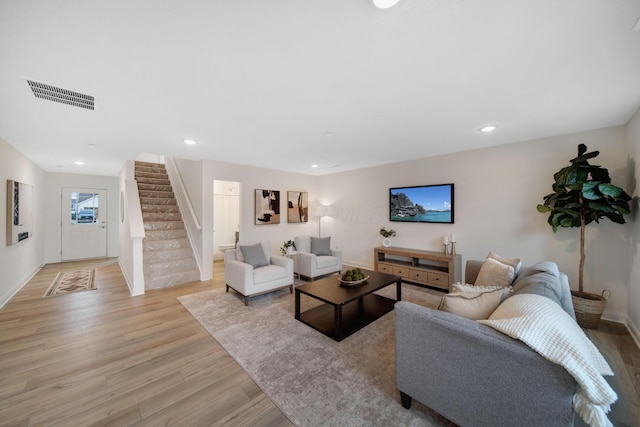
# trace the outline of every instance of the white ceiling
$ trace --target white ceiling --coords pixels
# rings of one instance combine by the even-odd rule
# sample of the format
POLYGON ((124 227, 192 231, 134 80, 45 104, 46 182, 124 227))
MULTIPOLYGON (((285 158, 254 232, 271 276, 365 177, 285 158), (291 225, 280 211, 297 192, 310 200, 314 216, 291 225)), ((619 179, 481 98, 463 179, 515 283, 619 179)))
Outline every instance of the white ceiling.
POLYGON ((385 10, 374 9, 367 0, 93 0, 0 0, 0 136, 47 171, 117 176, 124 162, 146 152, 190 159, 212 159, 311 174, 328 173, 616 125, 624 124, 640 106, 640 61, 639 0, 401 0, 396 7, 385 10), (95 112, 35 98, 24 79, 28 78, 95 96, 95 112), (499 126, 491 135, 477 132, 486 123, 499 126), (183 139, 196 139, 196 146, 184 146, 183 139), (73 165, 74 160, 85 160, 84 167, 73 165))

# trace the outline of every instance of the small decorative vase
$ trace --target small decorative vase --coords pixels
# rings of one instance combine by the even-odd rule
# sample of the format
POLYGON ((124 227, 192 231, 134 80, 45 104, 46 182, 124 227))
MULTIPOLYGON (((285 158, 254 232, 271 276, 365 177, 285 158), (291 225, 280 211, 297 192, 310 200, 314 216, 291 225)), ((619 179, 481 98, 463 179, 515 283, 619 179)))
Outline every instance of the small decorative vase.
POLYGON ((287 254, 291 254, 293 252, 293 248, 292 246, 288 246, 286 249, 287 254))
POLYGON ((383 246, 386 247, 390 247, 391 245, 391 240, 388 238, 384 238, 382 242, 383 246))

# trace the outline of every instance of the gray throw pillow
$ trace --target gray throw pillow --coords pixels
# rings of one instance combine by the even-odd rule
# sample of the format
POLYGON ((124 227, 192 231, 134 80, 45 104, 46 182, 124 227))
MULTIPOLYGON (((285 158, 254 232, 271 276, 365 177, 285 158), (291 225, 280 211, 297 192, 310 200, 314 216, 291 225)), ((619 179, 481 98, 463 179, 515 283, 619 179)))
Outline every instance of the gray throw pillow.
POLYGON ((311 253, 319 256, 326 255, 332 255, 330 248, 330 237, 321 238, 311 237, 311 253))
POLYGON ((267 259, 261 244, 257 243, 253 245, 240 246, 240 249, 244 258, 244 262, 249 264, 256 268, 269 265, 269 261, 267 259))
POLYGON ((534 294, 544 296, 551 299, 561 306, 562 306, 562 287, 559 279, 551 274, 544 272, 535 272, 535 273, 527 276, 519 280, 518 283, 513 285, 513 295, 520 294, 534 294))

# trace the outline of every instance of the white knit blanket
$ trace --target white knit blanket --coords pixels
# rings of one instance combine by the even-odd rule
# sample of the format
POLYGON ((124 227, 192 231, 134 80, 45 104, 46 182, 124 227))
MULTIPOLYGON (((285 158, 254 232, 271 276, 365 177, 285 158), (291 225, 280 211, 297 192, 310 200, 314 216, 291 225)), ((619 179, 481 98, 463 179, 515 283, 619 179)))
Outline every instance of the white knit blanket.
POLYGON ((602 375, 613 375, 611 368, 598 350, 574 320, 557 304, 547 297, 531 294, 519 294, 507 298, 492 314, 488 320, 478 320, 499 331, 522 341, 547 359, 564 367, 575 379, 580 386, 573 400, 574 410, 591 426, 613 427, 607 416, 611 404, 617 400, 617 396, 602 375))

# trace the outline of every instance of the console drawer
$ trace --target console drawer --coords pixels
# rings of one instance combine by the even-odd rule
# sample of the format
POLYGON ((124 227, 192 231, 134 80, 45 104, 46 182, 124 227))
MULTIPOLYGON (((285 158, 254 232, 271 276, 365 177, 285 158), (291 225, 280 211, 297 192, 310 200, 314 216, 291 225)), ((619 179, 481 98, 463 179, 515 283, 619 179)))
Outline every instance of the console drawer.
POLYGON ((404 278, 409 278, 409 273, 410 269, 406 267, 398 266, 393 266, 393 273, 391 274, 397 275, 404 278))
POLYGON ((418 282, 427 283, 429 274, 427 271, 423 270, 410 269, 410 274, 409 276, 410 280, 418 282))
POLYGON ((393 266, 389 264, 383 263, 378 263, 378 268, 376 269, 380 272, 383 272, 389 274, 394 274, 393 271, 393 266))
POLYGON ((449 275, 440 273, 428 272, 427 281, 432 284, 438 286, 438 287, 449 288, 449 275))

